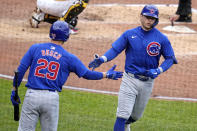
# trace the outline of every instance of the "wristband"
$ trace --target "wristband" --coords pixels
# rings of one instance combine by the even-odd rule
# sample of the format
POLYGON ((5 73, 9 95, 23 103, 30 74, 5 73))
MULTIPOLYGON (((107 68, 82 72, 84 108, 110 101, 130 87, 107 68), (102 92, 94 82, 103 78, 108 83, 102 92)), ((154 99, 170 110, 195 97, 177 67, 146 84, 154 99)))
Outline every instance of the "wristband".
POLYGON ((101 56, 101 57, 104 61, 104 63, 107 62, 107 57, 105 56, 101 56))
POLYGON ((161 74, 163 72, 163 68, 162 67, 158 67, 158 68, 160 71, 161 74))

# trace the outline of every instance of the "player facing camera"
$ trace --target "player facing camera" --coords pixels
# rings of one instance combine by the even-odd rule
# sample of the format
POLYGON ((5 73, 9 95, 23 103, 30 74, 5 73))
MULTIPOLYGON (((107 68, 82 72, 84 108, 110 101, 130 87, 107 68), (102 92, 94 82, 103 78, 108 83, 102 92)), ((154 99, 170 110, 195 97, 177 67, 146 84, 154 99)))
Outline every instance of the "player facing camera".
POLYGON ((125 71, 124 71, 118 97, 118 105, 116 113, 116 120, 114 124, 114 131, 130 131, 130 125, 139 120, 143 115, 146 106, 151 96, 152 91, 154 83, 154 79, 158 77, 162 73, 168 70, 173 64, 177 64, 173 49, 169 40, 162 32, 155 28, 159 21, 159 12, 156 6, 152 5, 146 5, 142 10, 140 16, 141 26, 129 29, 124 32, 112 43, 111 48, 104 53, 101 57, 97 57, 89 63, 89 67, 94 69, 100 66, 101 64, 106 63, 116 58, 121 52, 125 51, 125 71), (163 56, 165 60, 160 63, 160 57, 163 56))
POLYGON ((153 5, 147 5, 142 9, 141 14, 140 20, 142 25, 142 28, 147 31, 151 29, 156 26, 159 22, 159 12, 157 7, 153 5))

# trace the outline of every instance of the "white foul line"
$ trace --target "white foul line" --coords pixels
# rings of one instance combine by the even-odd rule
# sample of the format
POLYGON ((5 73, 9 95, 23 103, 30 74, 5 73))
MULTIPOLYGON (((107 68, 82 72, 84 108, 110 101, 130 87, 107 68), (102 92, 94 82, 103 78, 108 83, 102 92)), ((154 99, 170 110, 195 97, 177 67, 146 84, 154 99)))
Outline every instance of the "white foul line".
POLYGON ((190 101, 197 101, 197 99, 191 98, 184 98, 174 97, 160 96, 154 96, 153 98, 165 99, 170 100, 177 100, 190 101))
POLYGON ((118 95, 118 92, 105 91, 92 89, 84 88, 75 87, 69 86, 63 86, 63 88, 75 90, 85 91, 90 92, 98 93, 105 94, 109 94, 118 95))
MULTIPOLYGON (((75 87, 69 86, 63 86, 64 89, 68 89, 82 91, 92 92, 96 93, 107 94, 118 95, 118 92, 105 91, 92 89, 84 88, 75 87)), ((161 96, 155 96, 151 98, 155 98, 169 100, 175 100, 190 101, 197 101, 197 99, 191 98, 185 98, 175 97, 161 96)), ((14 77, 12 76, 0 74, 0 77, 9 79, 13 79, 14 77)), ((26 79, 21 80, 25 82, 28 80, 26 79)))

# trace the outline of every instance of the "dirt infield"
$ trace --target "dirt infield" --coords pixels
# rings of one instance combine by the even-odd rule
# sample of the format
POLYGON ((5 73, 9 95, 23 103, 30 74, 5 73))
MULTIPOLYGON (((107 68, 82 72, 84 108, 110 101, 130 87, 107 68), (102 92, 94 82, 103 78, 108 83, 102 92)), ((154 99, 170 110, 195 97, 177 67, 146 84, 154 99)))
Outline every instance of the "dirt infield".
MULTIPOLYGON (((88 64, 93 58, 94 53, 102 54, 111 47, 111 43, 122 33, 126 30, 135 27, 139 25, 139 14, 143 6, 125 6, 122 4, 141 4, 148 3, 144 0, 138 0, 138 2, 127 0, 122 1, 120 0, 102 0, 92 0, 87 8, 79 17, 79 21, 78 28, 80 29, 79 34, 71 36, 68 42, 64 46, 65 49, 79 57, 87 67, 88 64), (120 3, 123 5, 109 6, 97 6, 94 4, 103 4, 106 3, 120 3)), ((1 6, 0 25, 0 39, 1 43, 0 54, 0 74, 13 75, 13 70, 16 69, 22 56, 32 44, 49 41, 48 34, 50 24, 45 23, 41 23, 39 29, 31 29, 28 20, 32 11, 36 5, 36 1, 28 0, 24 1, 18 0, 2 0, 1 6)), ((156 27, 166 34, 169 38, 175 51, 179 64, 172 67, 173 68, 161 75, 156 80, 153 92, 153 96, 165 96, 182 97, 197 98, 196 94, 197 92, 197 45, 196 47, 197 39, 197 33, 179 33, 161 30, 162 28, 170 24, 168 17, 176 12, 176 7, 170 6, 159 6, 160 14, 160 24, 156 27)), ((71 74, 66 84, 66 85, 84 88, 88 88, 109 91, 118 91, 121 80, 115 81, 108 80, 94 81, 90 81, 77 78, 75 75, 71 74)), ((105 71, 111 67, 114 63, 118 65, 117 70, 124 70, 124 53, 121 53, 118 57, 111 62, 104 64, 97 70, 100 71, 105 71)), ((197 31, 197 14, 193 13, 193 23, 183 23, 177 25, 183 25, 197 31)), ((177 4, 177 0, 164 0, 160 2, 162 0, 157 0, 153 3, 162 4, 177 4)), ((197 9, 197 2, 193 0, 192 6, 197 9)), ((151 4, 153 1, 149 1, 151 4)))

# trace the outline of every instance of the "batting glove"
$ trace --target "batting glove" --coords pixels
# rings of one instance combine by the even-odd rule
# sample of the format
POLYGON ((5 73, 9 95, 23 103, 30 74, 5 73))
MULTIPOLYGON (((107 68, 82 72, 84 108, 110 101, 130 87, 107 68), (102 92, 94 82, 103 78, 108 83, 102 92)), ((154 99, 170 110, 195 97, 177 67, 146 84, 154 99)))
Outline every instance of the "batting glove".
POLYGON ((161 72, 162 71, 158 68, 156 69, 151 69, 147 72, 147 76, 153 78, 151 79, 155 79, 161 72))
POLYGON ((98 56, 99 55, 95 55, 95 56, 94 60, 90 62, 88 67, 93 69, 92 70, 92 72, 95 68, 99 67, 103 62, 104 64, 104 59, 103 58, 98 56))
POLYGON ((11 101, 13 105, 14 106, 19 104, 20 103, 21 103, 19 96, 18 96, 16 100, 15 99, 16 92, 13 90, 11 93, 11 101))
POLYGON ((115 64, 112 68, 107 71, 106 76, 108 79, 118 80, 118 78, 122 78, 123 74, 123 72, 115 71, 114 71, 116 67, 116 66, 115 64))

